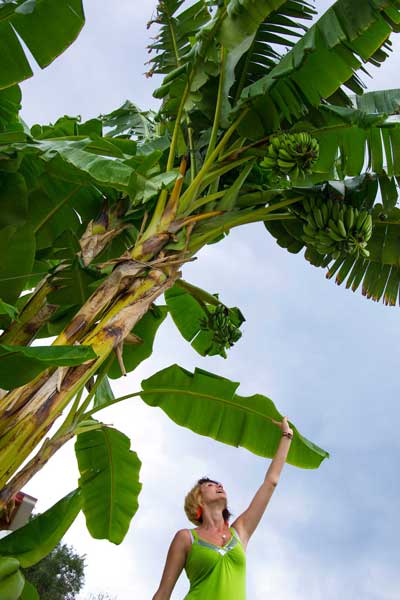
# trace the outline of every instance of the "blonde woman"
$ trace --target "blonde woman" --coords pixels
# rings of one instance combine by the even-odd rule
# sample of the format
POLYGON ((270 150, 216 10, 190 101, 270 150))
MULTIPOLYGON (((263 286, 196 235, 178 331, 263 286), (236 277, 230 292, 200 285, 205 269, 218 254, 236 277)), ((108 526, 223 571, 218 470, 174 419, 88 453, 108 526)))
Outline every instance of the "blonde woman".
POLYGON ((273 421, 282 431, 282 437, 275 455, 268 469, 263 483, 255 495, 248 508, 229 526, 230 513, 227 507, 227 496, 222 484, 207 478, 200 479, 193 489, 186 495, 184 508, 187 516, 197 528, 178 530, 170 546, 159 588, 152 600, 169 600, 179 576, 184 568, 190 582, 190 589, 184 600, 245 600, 246 592, 246 560, 245 553, 248 542, 260 521, 276 486, 287 457, 293 435, 293 431, 288 424, 287 417, 283 417, 282 422, 273 421))

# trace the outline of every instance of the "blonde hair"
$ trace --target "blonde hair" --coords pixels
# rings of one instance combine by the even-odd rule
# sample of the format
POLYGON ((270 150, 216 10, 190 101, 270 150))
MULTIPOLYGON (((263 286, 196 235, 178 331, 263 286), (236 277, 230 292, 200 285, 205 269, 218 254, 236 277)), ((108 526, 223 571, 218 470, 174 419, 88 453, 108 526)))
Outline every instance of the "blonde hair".
POLYGON ((185 498, 184 504, 184 508, 186 515, 191 522, 197 526, 201 525, 202 519, 200 516, 200 520, 196 519, 196 515, 201 501, 201 484, 197 483, 188 493, 185 498))
MULTIPOLYGON (((188 493, 185 498, 184 505, 184 509, 187 517, 191 522, 197 526, 201 525, 203 521, 202 516, 198 519, 196 517, 198 509, 201 503, 202 496, 201 491, 201 485, 209 481, 216 483, 218 483, 214 480, 212 480, 207 477, 202 477, 204 478, 199 479, 195 486, 188 493)), ((228 522, 231 515, 230 511, 226 507, 222 512, 223 517, 224 521, 228 522)))

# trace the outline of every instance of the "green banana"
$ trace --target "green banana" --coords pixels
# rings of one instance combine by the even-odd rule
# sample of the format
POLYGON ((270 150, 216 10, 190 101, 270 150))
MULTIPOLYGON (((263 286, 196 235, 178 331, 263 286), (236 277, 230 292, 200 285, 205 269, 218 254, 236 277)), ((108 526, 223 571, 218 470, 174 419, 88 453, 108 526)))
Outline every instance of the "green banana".
POLYGON ((346 209, 344 216, 344 221, 347 231, 350 232, 354 224, 354 212, 352 207, 348 206, 346 209))
POLYGON ((330 236, 334 241, 339 242, 343 241, 343 237, 335 231, 330 227, 329 226, 328 231, 330 236))
POLYGON ((321 208, 321 210, 323 218, 325 225, 328 221, 329 217, 329 212, 327 204, 324 203, 321 208))
POLYGON ((313 211, 313 216, 316 223, 319 228, 323 228, 324 226, 324 222, 322 214, 320 209, 319 208, 315 208, 313 211))
POLYGON ((312 238, 314 237, 318 230, 314 227, 308 223, 307 224, 303 226, 303 229, 304 233, 312 238))
POLYGON ((332 218, 335 222, 338 220, 339 216, 339 208, 340 208, 338 203, 337 200, 334 204, 332 211, 332 218))
POLYGON ((359 215, 356 222, 355 227, 357 231, 360 231, 362 228, 365 222, 368 218, 369 217, 369 213, 367 211, 363 210, 362 210, 359 215))
POLYGON ((339 219, 337 222, 337 224, 339 231, 342 235, 342 236, 346 238, 347 236, 347 232, 344 224, 342 219, 339 219))

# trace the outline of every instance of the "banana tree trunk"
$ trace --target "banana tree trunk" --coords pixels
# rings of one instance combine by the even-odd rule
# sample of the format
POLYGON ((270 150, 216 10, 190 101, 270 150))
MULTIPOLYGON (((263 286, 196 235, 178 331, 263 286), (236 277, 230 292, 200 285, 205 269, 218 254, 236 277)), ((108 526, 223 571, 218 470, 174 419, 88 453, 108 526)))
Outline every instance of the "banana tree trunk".
POLYGON ((88 300, 71 322, 55 341, 55 345, 76 343, 92 346, 98 358, 75 367, 65 367, 49 369, 31 382, 7 394, 2 401, 0 411, 1 432, 0 443, 0 509, 6 505, 16 491, 30 479, 47 460, 49 452, 58 449, 44 446, 37 459, 33 459, 28 467, 17 473, 23 463, 43 438, 72 399, 96 372, 112 351, 121 346, 133 328, 160 295, 174 284, 179 275, 177 262, 185 262, 174 257, 172 266, 163 258, 158 266, 155 260, 150 270, 142 263, 129 259, 120 264, 88 300))

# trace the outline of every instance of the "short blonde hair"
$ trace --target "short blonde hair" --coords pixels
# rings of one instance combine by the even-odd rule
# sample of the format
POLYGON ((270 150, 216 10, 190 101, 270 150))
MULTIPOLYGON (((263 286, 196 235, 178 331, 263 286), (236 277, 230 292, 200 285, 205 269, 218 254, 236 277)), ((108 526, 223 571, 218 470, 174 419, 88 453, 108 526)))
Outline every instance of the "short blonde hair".
POLYGON ((197 483, 188 493, 185 498, 184 504, 184 508, 186 515, 191 522, 197 526, 201 524, 202 520, 200 516, 200 520, 196 519, 196 515, 201 501, 201 484, 197 483))
MULTIPOLYGON (((199 479, 195 486, 188 493, 185 498, 184 504, 184 508, 186 515, 191 522, 197 526, 201 525, 203 521, 202 516, 198 519, 196 517, 198 509, 201 503, 202 496, 201 491, 201 485, 209 481, 216 483, 218 483, 214 480, 208 478, 208 477, 204 477, 199 479)), ((221 512, 225 522, 228 522, 232 515, 227 507, 221 512)))

